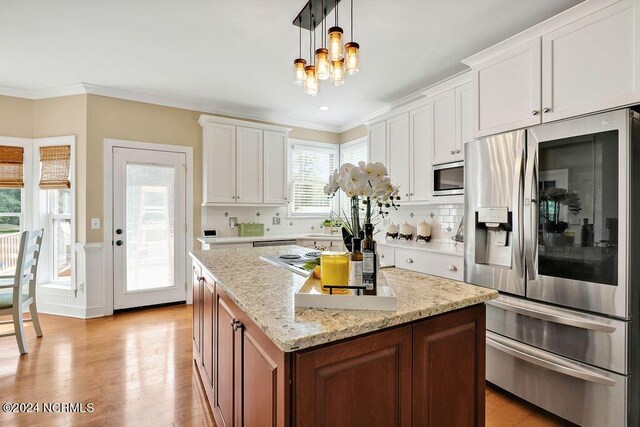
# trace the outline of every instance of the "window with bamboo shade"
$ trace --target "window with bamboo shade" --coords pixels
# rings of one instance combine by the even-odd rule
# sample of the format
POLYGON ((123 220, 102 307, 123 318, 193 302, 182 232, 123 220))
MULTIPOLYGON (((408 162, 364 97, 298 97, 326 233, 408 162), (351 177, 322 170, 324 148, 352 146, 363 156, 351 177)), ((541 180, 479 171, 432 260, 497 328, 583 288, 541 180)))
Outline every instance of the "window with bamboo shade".
POLYGON ((52 146, 40 147, 40 154, 41 170, 39 187, 46 190, 51 189, 70 189, 71 185, 70 180, 70 165, 71 149, 69 145, 63 146, 52 146))
POLYGON ((22 147, 10 146, 0 146, 0 188, 24 188, 23 158, 24 150, 22 147))

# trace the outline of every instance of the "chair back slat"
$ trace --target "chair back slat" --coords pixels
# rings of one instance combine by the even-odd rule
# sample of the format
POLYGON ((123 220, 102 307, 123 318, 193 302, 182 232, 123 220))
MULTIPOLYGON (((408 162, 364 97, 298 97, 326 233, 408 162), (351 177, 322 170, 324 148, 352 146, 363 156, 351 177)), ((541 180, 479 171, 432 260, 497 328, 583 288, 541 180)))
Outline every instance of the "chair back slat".
POLYGON ((21 307, 23 289, 24 285, 28 284, 28 296, 33 298, 35 303, 35 291, 38 263, 44 230, 40 229, 33 231, 25 231, 22 233, 16 267, 14 281, 14 294, 13 303, 21 307))

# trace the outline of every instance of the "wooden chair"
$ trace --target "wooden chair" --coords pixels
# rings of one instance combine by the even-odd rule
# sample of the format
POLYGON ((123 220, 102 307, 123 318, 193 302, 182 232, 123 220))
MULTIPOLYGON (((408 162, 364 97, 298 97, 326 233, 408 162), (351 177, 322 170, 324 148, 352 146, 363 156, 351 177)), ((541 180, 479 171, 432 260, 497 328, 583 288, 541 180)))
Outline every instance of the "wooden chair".
POLYGON ((0 276, 0 316, 12 315, 13 320, 1 321, 0 324, 14 323, 14 332, 1 334, 0 337, 15 335, 21 355, 27 353, 27 347, 23 322, 32 321, 37 337, 42 336, 36 305, 36 280, 39 257, 43 234, 43 229, 34 231, 26 231, 22 233, 15 272, 14 276, 0 276), (27 306, 32 318, 24 319, 22 314, 27 306), (12 292, 3 291, 12 288, 12 292))

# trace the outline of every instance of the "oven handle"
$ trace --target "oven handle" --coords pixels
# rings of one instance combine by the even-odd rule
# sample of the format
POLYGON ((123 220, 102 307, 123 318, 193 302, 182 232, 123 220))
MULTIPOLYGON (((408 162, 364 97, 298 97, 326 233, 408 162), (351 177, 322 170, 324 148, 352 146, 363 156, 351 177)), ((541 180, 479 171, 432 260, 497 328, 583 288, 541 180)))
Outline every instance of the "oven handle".
POLYGON ((538 357, 515 348, 515 345, 506 345, 497 341, 497 337, 495 338, 487 336, 486 340, 486 344, 497 350, 534 365, 556 372, 586 381, 612 387, 616 385, 616 381, 599 374, 578 366, 572 367, 559 363, 562 360, 557 356, 550 354, 544 356, 549 360, 538 357))
POLYGON ((536 206, 538 197, 537 190, 538 183, 537 176, 537 150, 531 150, 527 163, 525 174, 525 183, 524 187, 525 195, 524 204, 526 212, 524 216, 525 222, 524 226, 525 246, 525 255, 526 259, 528 276, 529 280, 535 280, 537 273, 537 267, 535 263, 535 251, 537 247, 537 236, 538 232, 537 225, 537 210, 536 206))
POLYGON ((530 308, 510 304, 497 300, 486 303, 489 305, 508 311, 542 320, 570 326, 593 331, 608 333, 614 333, 617 327, 598 322, 579 318, 568 315, 560 315, 530 308))
POLYGON ((522 278, 524 271, 523 261, 524 253, 523 243, 524 239, 523 216, 523 202, 524 196, 523 192, 524 180, 524 173, 523 175, 525 150, 523 146, 517 155, 516 162, 514 182, 514 189, 512 203, 512 212, 515 224, 512 229, 513 247, 514 252, 513 255, 515 262, 516 271, 518 278, 522 278))

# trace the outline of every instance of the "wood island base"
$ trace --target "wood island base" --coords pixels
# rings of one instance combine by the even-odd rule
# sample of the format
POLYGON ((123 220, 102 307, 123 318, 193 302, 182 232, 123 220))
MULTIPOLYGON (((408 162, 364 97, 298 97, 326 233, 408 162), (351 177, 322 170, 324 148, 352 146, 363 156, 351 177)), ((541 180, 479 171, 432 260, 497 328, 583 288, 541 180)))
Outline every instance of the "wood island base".
POLYGON ((193 357, 218 427, 245 426, 350 426, 484 426, 485 386, 485 306, 479 304, 394 327, 343 340, 292 352, 283 352, 230 300, 223 289, 214 282, 205 269, 194 268, 193 357))

